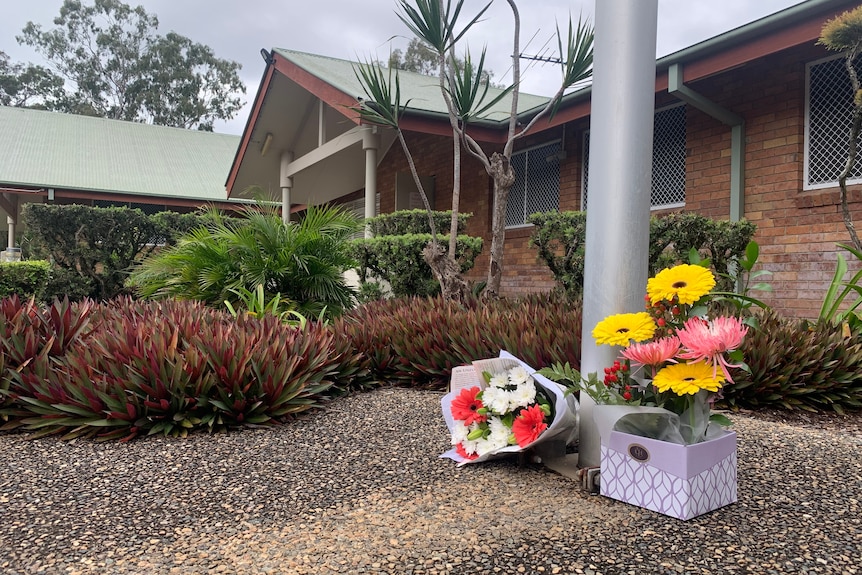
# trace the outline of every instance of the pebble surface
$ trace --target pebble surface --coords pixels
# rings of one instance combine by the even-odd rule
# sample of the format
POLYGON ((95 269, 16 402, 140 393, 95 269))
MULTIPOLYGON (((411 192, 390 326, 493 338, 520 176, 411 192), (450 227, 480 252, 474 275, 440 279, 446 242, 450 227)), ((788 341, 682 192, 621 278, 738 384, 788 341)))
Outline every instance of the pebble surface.
POLYGON ((126 444, 29 440, 22 434, 0 435, 0 574, 339 574, 343 573, 435 575, 469 573, 624 574, 862 574, 862 433, 806 428, 735 416, 739 455, 738 503, 685 522, 581 491, 574 482, 543 468, 506 460, 459 468, 437 456, 449 447, 437 392, 384 388, 330 402, 326 408, 276 428, 248 429, 224 435, 194 435, 185 440, 151 437, 126 444))

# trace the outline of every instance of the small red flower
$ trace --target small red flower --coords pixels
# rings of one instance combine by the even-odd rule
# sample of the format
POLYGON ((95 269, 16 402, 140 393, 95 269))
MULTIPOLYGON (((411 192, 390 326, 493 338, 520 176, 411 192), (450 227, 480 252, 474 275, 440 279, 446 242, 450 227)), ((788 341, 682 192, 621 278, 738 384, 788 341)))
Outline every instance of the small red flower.
POLYGON ((539 404, 535 404, 522 410, 515 419, 512 426, 512 432, 519 447, 523 448, 535 441, 539 436, 548 426, 544 421, 544 414, 539 404))
POLYGON ((666 322, 664 318, 659 318, 656 320, 656 324, 660 327, 664 327, 666 324, 666 322))
POLYGON ((458 396, 454 398, 451 404, 451 412, 454 419, 463 421, 464 425, 468 426, 475 422, 480 423, 486 421, 486 416, 476 412, 483 407, 483 403, 477 397, 481 390, 477 385, 470 388, 465 388, 461 390, 458 396))
POLYGON ((631 400, 632 396, 631 392, 627 391, 625 391, 622 395, 623 399, 627 401, 630 400, 631 400))

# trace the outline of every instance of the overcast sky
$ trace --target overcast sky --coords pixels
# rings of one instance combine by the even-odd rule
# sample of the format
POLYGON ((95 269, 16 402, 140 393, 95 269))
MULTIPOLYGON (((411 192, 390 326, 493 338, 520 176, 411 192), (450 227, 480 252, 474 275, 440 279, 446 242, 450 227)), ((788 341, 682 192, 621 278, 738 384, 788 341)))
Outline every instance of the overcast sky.
MULTIPOLYGON (((398 0, 130 0, 129 5, 142 4, 148 12, 158 16, 162 35, 172 30, 212 47, 218 57, 242 63, 241 76, 247 86, 246 105, 238 116, 229 122, 216 124, 216 131, 241 134, 264 67, 260 49, 278 47, 352 60, 374 58, 386 59, 391 46, 404 48, 409 40, 405 27, 396 16, 398 0)), ((663 56, 796 4, 796 0, 659 0, 657 36, 657 56, 663 56)), ((521 43, 523 54, 536 54, 556 47, 555 28, 557 21, 564 34, 569 15, 592 19, 596 0, 522 0, 519 4, 522 22, 521 43)), ((19 46, 15 38, 29 21, 42 24, 44 30, 53 27, 52 20, 58 13, 63 0, 0 0, 3 15, 0 19, 0 48, 14 61, 44 64, 43 58, 27 47, 19 46)), ((468 36, 472 53, 478 54, 484 44, 488 46, 488 65, 495 73, 495 80, 502 80, 510 65, 512 18, 507 2, 495 0, 484 19, 468 36)), ((559 74, 556 67, 546 64, 529 67, 524 76, 523 91, 550 96, 558 88, 559 74)), ((465 0, 465 12, 471 16, 488 0, 465 0)))

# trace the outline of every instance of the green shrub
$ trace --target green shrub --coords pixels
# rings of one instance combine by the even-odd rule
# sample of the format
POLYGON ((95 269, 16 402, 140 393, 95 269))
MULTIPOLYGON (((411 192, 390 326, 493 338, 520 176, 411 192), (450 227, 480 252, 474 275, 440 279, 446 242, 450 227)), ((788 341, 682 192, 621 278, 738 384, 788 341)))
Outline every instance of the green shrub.
MULTIPOLYGON (((422 254, 425 247, 432 239, 431 234, 408 234, 410 235, 384 236, 354 240, 351 247, 352 253, 360 263, 360 269, 370 270, 373 275, 388 282, 395 297, 416 296, 426 297, 436 295, 440 290, 439 284, 433 275, 422 254)), ((482 238, 460 235, 456 244, 456 257, 460 263, 462 272, 466 272, 473 268, 475 259, 482 250, 483 242, 482 238)), ((448 236, 438 236, 438 241, 448 244, 448 236)))
POLYGON ((845 326, 834 324, 828 321, 820 321, 812 325, 803 320, 786 319, 771 310, 759 313, 759 329, 750 329, 741 348, 750 373, 739 370, 733 371, 734 383, 724 386, 724 400, 728 405, 754 409, 765 407, 806 410, 810 411, 856 409, 862 408, 862 335, 857 332, 848 335, 844 332, 845 326))
MULTIPOLYGON (((652 217, 650 221, 649 272, 652 276, 662 269, 680 262, 688 262, 690 249, 696 249, 703 258, 709 258, 713 269, 717 272, 720 292, 733 290, 732 271, 733 262, 745 256, 746 247, 756 231, 756 225, 747 221, 733 222, 710 219, 694 213, 674 213, 660 218, 652 217)), ((551 212, 530 215, 527 221, 535 225, 529 243, 537 249, 539 258, 547 264, 562 290, 572 298, 582 294, 583 286, 586 228, 586 214, 582 212, 551 212)))
POLYGON ((246 209, 245 218, 227 220, 213 212, 209 223, 180 238, 177 245, 166 248, 144 260, 132 274, 128 283, 144 298, 175 298, 200 301, 214 307, 222 307, 224 300, 237 302, 236 291, 255 291, 258 285, 264 285, 265 301, 278 294, 284 303, 307 317, 316 317, 325 310, 327 317, 336 316, 353 306, 354 292, 345 282, 343 272, 356 264, 348 252, 348 238, 358 230, 359 224, 354 215, 332 207, 310 206, 301 221, 284 224, 279 213, 273 207, 259 206, 246 209))
POLYGON ((15 294, 22 298, 34 297, 38 301, 42 300, 50 275, 51 268, 49 262, 42 260, 30 260, 18 262, 6 262, 0 263, 0 298, 5 298, 15 294))
POLYGON ((303 330, 287 326, 270 314, 262 318, 241 317, 237 319, 196 302, 135 302, 127 298, 96 307, 89 301, 79 305, 57 302, 45 311, 15 298, 0 302, 0 355, 4 367, 0 387, 4 402, 1 412, 9 421, 4 428, 20 428, 40 435, 59 434, 65 439, 86 436, 100 440, 125 439, 152 433, 182 436, 195 429, 217 431, 239 426, 276 423, 315 406, 331 395, 368 384, 367 362, 342 338, 325 325, 308 323, 303 330))
POLYGON ((380 301, 367 304, 347 314, 335 325, 336 331, 346 334, 353 342, 354 347, 370 359, 372 372, 378 380, 419 387, 446 388, 453 367, 478 359, 497 356, 501 349, 506 349, 537 369, 558 362, 579 365, 580 351, 581 308, 579 304, 568 303, 557 297, 533 296, 518 300, 499 300, 485 303, 475 298, 463 306, 437 298, 413 297, 380 301))
MULTIPOLYGON (((431 232, 426 209, 416 209, 414 210, 402 210, 387 214, 383 214, 366 220, 374 236, 392 236, 427 233, 431 232)), ((438 234, 448 235, 451 224, 451 211, 433 211, 432 214, 438 234)), ((458 231, 459 235, 464 232, 466 222, 472 214, 466 213, 459 213, 459 226, 458 231)))
POLYGON ((44 298, 49 301, 56 297, 67 296, 74 300, 90 297, 97 300, 106 301, 126 292, 124 285, 131 267, 136 261, 156 248, 155 241, 173 242, 177 232, 175 228, 184 229, 201 219, 196 214, 158 214, 148 217, 141 210, 115 207, 100 208, 78 205, 26 204, 22 210, 22 220, 27 228, 26 240, 22 242, 28 257, 52 261, 52 275, 45 288, 44 298))
MULTIPOLYGON (((417 209, 384 214, 367 220, 374 237, 354 240, 350 251, 359 263, 357 270, 362 284, 368 283, 370 275, 389 284, 393 297, 415 296, 426 297, 435 295, 440 292, 440 286, 423 257, 422 252, 432 239, 427 210, 417 209)), ((482 249, 483 239, 462 234, 470 214, 459 213, 459 233, 456 244, 456 259, 460 262, 462 274, 472 269, 476 258, 482 249)), ((436 211, 432 213, 438 235, 438 241, 447 245, 451 221, 451 211, 436 211)))

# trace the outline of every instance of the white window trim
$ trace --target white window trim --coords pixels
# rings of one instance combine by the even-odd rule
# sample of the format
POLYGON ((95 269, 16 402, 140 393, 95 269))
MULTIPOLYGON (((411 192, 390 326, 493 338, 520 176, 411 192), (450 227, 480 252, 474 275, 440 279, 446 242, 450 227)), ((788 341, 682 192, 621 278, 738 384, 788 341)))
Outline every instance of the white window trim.
MULTIPOLYGON (((811 68, 819 64, 844 57, 842 54, 826 57, 806 63, 804 83, 804 129, 803 152, 804 157, 803 166, 803 190, 818 190, 839 187, 838 178, 835 181, 815 184, 809 184, 810 136, 810 76, 811 68)), ((847 179, 847 185, 862 183, 862 178, 847 179)))
MULTIPOLYGON (((564 144, 562 138, 557 138, 538 144, 526 148, 520 149, 516 152, 512 152, 512 157, 523 154, 525 154, 530 151, 551 145, 557 143, 561 143, 561 148, 564 152, 564 144)), ((535 227, 534 224, 527 223, 508 226, 505 226, 505 230, 513 230, 526 229, 535 227)), ((526 202, 526 189, 525 191, 525 204, 526 202)), ((505 220, 505 213, 504 218, 505 220)))

